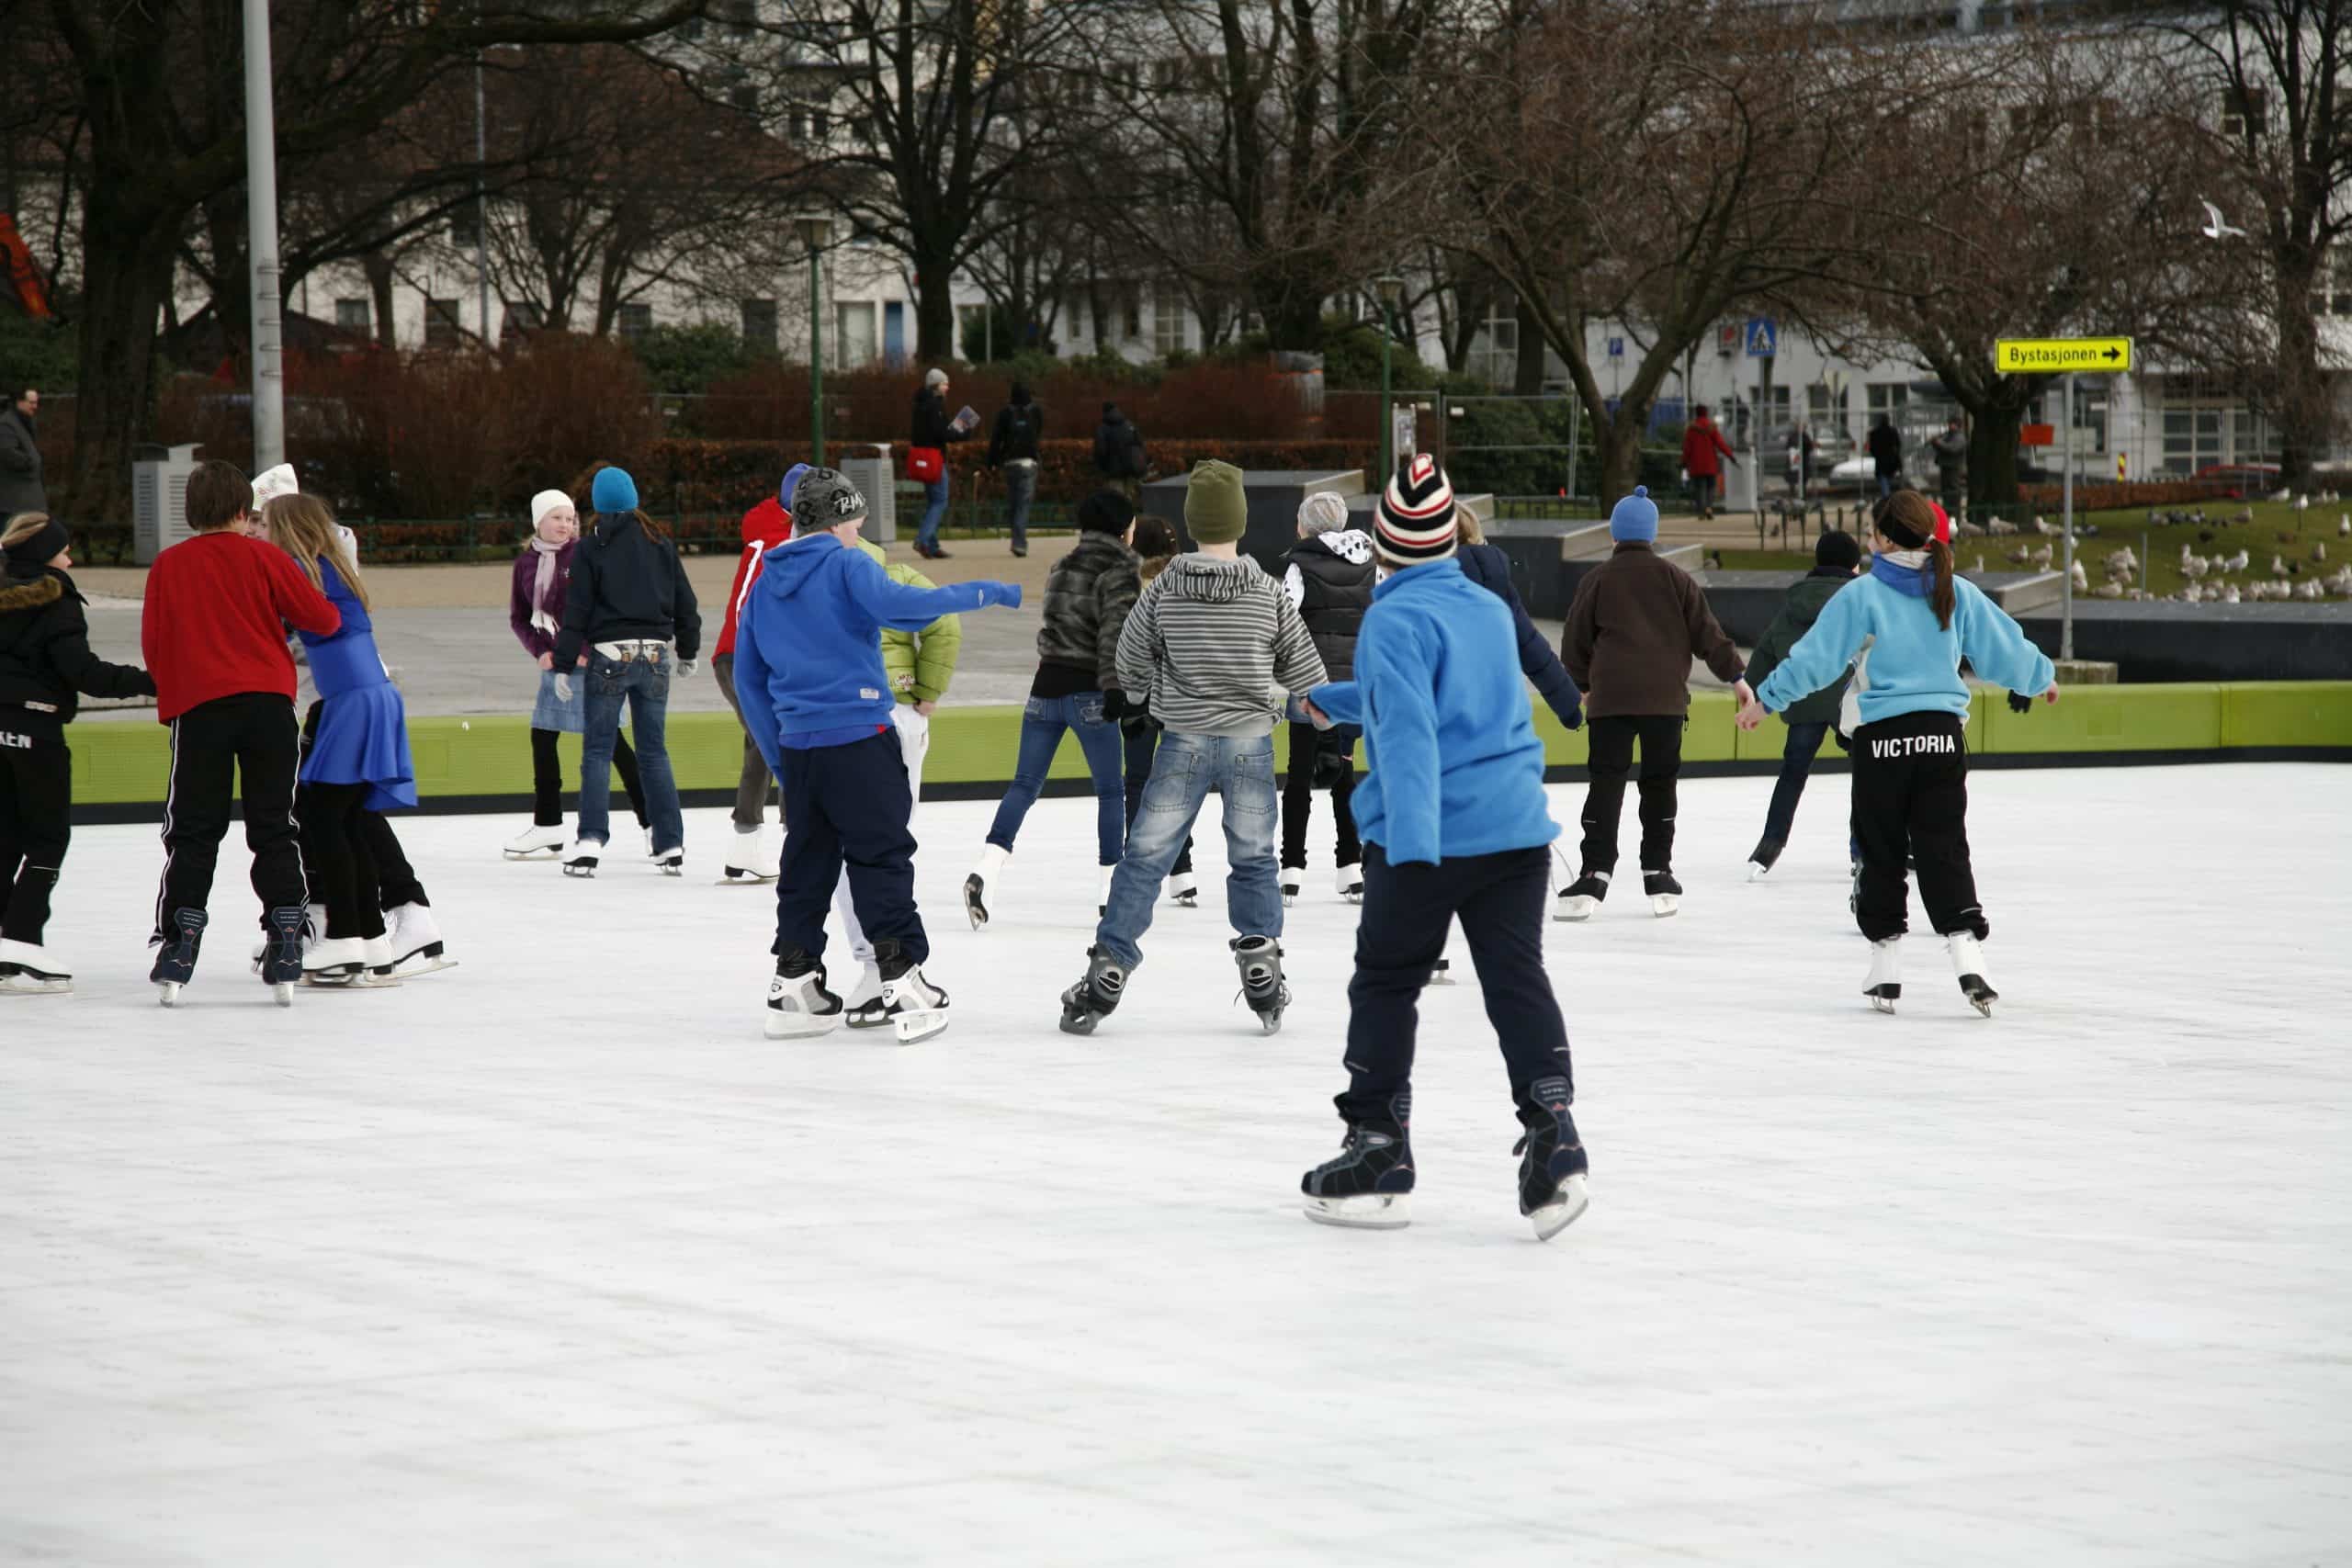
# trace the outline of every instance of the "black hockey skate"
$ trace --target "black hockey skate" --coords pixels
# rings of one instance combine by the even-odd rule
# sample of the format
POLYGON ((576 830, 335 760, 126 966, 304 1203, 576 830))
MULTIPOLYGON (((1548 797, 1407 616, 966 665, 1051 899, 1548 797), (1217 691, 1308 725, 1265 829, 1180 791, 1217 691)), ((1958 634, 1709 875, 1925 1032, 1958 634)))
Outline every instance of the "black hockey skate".
POLYGON ((1230 944, 1242 981, 1242 998, 1257 1016, 1263 1032, 1270 1035, 1280 1031, 1283 1012, 1292 998, 1283 976, 1280 946, 1272 938, 1254 936, 1235 939, 1230 944))
POLYGON ((304 941, 308 929, 308 910, 300 905, 270 908, 265 923, 266 947, 260 966, 262 981, 270 987, 278 1006, 291 1007, 295 986, 303 979, 304 941))
POLYGON ((882 1006, 899 1044, 914 1043, 935 1037, 947 1028, 950 1002, 947 992, 927 981, 919 964, 906 953, 900 942, 894 939, 881 939, 875 942, 875 961, 882 984, 882 1006))
POLYGON ((1605 898, 1611 878, 1610 872, 1587 870, 1557 896, 1555 918, 1561 920, 1580 921, 1589 919, 1605 898))
POLYGON ((175 1007, 181 988, 192 980, 203 931, 209 919, 204 910, 182 909, 174 913, 168 933, 160 940, 155 961, 151 973, 151 982, 159 987, 162 1006, 175 1007))
POLYGON ((1762 880, 1774 867, 1785 846, 1783 841, 1767 837, 1760 840, 1748 858, 1748 878, 1751 882, 1762 880))
POLYGON ((1090 1036, 1101 1021, 1117 1009, 1129 971, 1116 960, 1098 948, 1089 948, 1089 964, 1085 976, 1061 995, 1062 1010, 1059 1027, 1064 1032, 1090 1036))
POLYGON ((764 1033, 770 1040, 806 1037, 828 1032, 842 1019, 842 999, 826 987, 826 974, 820 963, 797 947, 780 956, 767 991, 764 1033))
POLYGON ((1410 1222, 1410 1199, 1415 1175, 1408 1137, 1410 1090, 1393 1097, 1385 1114, 1349 1122, 1340 1155, 1306 1173, 1301 1181, 1306 1217, 1319 1224, 1353 1228, 1403 1229, 1410 1222))
POLYGON ((1645 892, 1648 898, 1653 915, 1657 918, 1670 917, 1679 911, 1679 900, 1683 889, 1670 870, 1645 871, 1644 877, 1645 892))
POLYGON ((1546 1077, 1530 1085, 1530 1098, 1521 1103, 1519 1115, 1526 1132, 1512 1152, 1522 1156, 1520 1173, 1520 1210, 1532 1223, 1538 1240, 1548 1240, 1579 1217, 1589 1204, 1587 1185, 1589 1160, 1571 1114, 1571 1088, 1565 1077, 1546 1077))

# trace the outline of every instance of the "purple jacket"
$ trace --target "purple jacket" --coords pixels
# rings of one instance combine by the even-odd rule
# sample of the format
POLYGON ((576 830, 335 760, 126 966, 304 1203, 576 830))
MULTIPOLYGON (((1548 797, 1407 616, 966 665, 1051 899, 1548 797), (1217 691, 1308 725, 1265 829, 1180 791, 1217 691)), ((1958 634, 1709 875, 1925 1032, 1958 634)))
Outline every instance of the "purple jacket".
MULTIPOLYGON (((524 648, 535 660, 541 656, 553 654, 557 634, 533 626, 533 594, 541 553, 527 546, 514 561, 510 597, 510 626, 524 648)), ((560 629, 564 612, 572 556, 577 545, 576 539, 557 552, 557 569, 548 595, 536 606, 560 629)))

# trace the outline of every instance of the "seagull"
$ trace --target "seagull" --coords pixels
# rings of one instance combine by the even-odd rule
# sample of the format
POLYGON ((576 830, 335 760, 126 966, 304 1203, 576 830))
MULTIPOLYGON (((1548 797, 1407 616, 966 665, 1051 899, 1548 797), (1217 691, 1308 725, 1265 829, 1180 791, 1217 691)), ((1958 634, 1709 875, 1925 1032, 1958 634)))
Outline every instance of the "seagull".
POLYGON ((2200 231, 2204 237, 2212 240, 2219 240, 2230 237, 2245 237, 2245 231, 2228 224, 2217 206, 2200 197, 2199 202, 2207 214, 2208 221, 2200 231))

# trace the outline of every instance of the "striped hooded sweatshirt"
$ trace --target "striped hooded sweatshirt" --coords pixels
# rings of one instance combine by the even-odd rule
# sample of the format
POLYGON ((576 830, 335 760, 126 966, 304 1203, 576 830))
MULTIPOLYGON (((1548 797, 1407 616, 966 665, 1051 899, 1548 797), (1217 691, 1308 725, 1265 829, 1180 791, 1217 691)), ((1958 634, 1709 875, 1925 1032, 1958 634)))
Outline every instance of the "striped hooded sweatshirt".
POLYGON ((1175 558, 1142 592, 1119 637, 1117 660, 1122 687, 1132 696, 1146 695, 1153 716, 1170 732, 1239 738, 1270 735, 1288 693, 1302 693, 1325 682, 1328 674, 1297 609, 1278 583, 1249 558, 1226 560, 1188 553, 1175 558))

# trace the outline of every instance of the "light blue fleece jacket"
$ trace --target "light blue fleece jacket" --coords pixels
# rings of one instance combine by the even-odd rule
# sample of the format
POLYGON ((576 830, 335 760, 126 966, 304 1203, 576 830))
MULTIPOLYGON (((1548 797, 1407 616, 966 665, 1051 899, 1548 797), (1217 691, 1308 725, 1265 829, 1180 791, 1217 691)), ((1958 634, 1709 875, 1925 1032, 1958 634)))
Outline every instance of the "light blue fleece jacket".
POLYGON ((1336 722, 1363 727, 1370 773, 1356 785, 1351 806, 1360 839, 1381 845, 1390 863, 1427 863, 1548 845, 1561 831, 1547 812, 1543 744, 1535 733, 1510 609, 1499 597, 1468 579, 1454 558, 1397 570, 1375 588, 1354 652, 1354 680, 1319 686, 1309 696, 1336 722))
POLYGON ((734 676, 743 723, 772 771, 778 771, 787 735, 836 744, 890 728, 897 699, 880 653, 879 634, 884 627, 920 632, 943 615, 1022 603, 1019 584, 977 581, 923 590, 894 582, 881 565, 861 550, 845 547, 830 533, 797 537, 769 551, 739 615, 734 676))
POLYGON ((1939 711, 1965 716, 1971 694, 1957 669, 1963 654, 1982 679, 2032 695, 2048 688, 2054 677, 2053 664, 2027 640, 2018 625, 1964 578, 1954 578, 1955 605, 1950 627, 1939 626, 1928 599, 1905 592, 1875 575, 1863 575, 1841 589, 1829 600, 1813 625, 1756 693, 1767 711, 1777 712, 1831 684, 1868 644, 1855 678, 1861 723, 1867 724, 1908 713, 1939 711))

